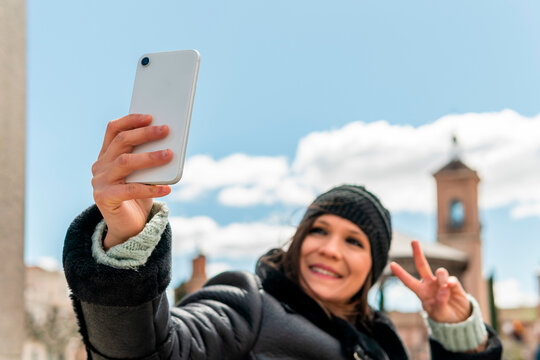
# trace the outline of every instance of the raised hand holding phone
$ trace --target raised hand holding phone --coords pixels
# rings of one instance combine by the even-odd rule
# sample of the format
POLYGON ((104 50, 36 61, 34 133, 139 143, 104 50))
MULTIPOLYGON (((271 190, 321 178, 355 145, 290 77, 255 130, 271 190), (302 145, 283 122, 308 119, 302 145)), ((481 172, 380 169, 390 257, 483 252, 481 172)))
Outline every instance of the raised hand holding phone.
POLYGON ((163 184, 175 184, 181 179, 192 112, 200 59, 199 53, 195 50, 176 51, 145 54, 140 58, 138 63, 130 108, 130 113, 149 114, 153 116, 153 125, 168 125, 170 134, 165 138, 136 146, 133 150, 134 153, 150 152, 169 148, 173 153, 173 159, 168 163, 159 167, 142 169, 133 172, 126 177, 126 182, 130 183, 163 184))
POLYGON ((154 197, 160 197, 169 194, 171 190, 166 184, 178 183, 182 173, 199 64, 200 54, 194 50, 144 54, 138 62, 129 115, 109 122, 101 151, 92 168, 93 177, 94 199, 107 225, 107 234, 104 240, 105 249, 121 243, 142 231, 152 207, 154 197))
POLYGON ((105 249, 121 243, 140 232, 144 227, 153 203, 152 198, 164 196, 170 193, 171 189, 166 185, 149 185, 138 183, 126 183, 125 178, 135 170, 158 167, 171 162, 172 154, 170 148, 151 152, 135 154, 131 152, 135 146, 162 139, 168 135, 169 131, 167 125, 155 126, 151 125, 152 117, 148 115, 132 114, 110 122, 107 127, 102 147, 97 160, 92 167, 93 176, 92 181, 94 200, 105 220, 108 230, 104 242, 105 249))

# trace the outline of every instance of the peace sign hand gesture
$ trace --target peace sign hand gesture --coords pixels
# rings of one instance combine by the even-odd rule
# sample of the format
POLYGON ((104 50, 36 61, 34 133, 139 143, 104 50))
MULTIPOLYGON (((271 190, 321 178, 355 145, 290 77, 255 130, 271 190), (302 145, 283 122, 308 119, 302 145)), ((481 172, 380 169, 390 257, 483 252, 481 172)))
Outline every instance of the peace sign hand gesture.
POLYGON ((456 323, 464 321, 472 314, 472 308, 470 303, 463 288, 455 276, 450 276, 445 268, 440 268, 436 270, 436 275, 433 274, 429 265, 420 247, 418 241, 414 240, 411 243, 416 268, 422 280, 416 279, 398 264, 393 261, 390 265, 393 274, 401 280, 405 286, 415 293, 422 303, 423 308, 431 319, 441 323, 456 323))

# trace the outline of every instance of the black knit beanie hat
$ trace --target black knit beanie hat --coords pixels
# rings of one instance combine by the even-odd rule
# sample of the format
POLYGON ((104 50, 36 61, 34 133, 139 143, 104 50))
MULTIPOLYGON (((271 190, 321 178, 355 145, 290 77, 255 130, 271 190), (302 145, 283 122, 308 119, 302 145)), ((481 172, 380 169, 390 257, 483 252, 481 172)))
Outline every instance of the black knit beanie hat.
POLYGON ((301 222, 303 222, 312 217, 327 214, 333 214, 349 220, 358 226, 367 236, 370 242, 372 261, 372 272, 373 276, 372 283, 375 283, 381 274, 387 263, 392 235, 391 220, 389 211, 385 208, 377 197, 362 186, 352 185, 341 185, 330 190, 318 196, 308 208, 301 222))

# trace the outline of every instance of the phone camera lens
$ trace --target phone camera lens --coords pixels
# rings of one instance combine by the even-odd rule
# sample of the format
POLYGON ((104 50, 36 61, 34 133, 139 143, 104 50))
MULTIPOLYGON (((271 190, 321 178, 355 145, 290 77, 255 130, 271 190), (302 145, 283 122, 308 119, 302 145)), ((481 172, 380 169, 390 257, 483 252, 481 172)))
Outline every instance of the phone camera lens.
POLYGON ((147 66, 149 63, 150 62, 148 57, 144 57, 143 59, 142 57, 141 63, 143 66, 147 66))

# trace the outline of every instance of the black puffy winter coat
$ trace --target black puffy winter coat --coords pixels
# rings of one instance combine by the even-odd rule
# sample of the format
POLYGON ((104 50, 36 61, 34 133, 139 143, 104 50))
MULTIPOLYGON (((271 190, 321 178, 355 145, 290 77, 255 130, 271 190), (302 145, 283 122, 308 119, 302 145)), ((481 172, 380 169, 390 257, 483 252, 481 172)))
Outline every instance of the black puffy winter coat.
MULTIPOLYGON (((91 252, 91 236, 102 216, 94 205, 74 220, 67 233, 63 257, 65 274, 72 292, 72 300, 89 359, 346 359, 408 359, 407 354, 390 320, 383 313, 376 312, 369 333, 361 332, 346 321, 337 317, 329 318, 323 310, 293 282, 269 264, 259 262, 256 275, 243 272, 227 272, 212 278, 202 289, 186 298, 176 307, 170 309, 164 292, 170 280, 171 254, 171 231, 168 225, 160 241, 145 265, 135 270, 117 269, 96 263, 91 252)), ((448 352, 435 341, 430 341, 433 359, 501 359, 501 343, 490 329, 488 343, 485 352, 474 354, 460 354, 448 352)))

